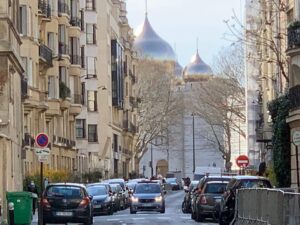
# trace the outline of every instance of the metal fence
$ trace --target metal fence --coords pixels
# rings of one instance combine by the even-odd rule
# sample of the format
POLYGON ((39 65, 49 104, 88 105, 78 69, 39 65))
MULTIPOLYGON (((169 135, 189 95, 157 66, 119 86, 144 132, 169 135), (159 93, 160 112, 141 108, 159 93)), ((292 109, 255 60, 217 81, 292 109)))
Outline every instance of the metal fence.
POLYGON ((275 189, 243 189, 238 191, 237 195, 236 204, 236 219, 234 225, 300 225, 300 193, 284 192, 286 191, 275 189))

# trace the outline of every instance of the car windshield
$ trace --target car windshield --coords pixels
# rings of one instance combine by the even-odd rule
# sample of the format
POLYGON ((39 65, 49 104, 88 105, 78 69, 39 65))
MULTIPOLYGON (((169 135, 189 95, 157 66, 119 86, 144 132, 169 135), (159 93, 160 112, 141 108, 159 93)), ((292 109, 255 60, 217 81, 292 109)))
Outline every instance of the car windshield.
POLYGON ((83 192, 82 188, 73 186, 50 186, 47 191, 46 193, 47 197, 57 197, 68 198, 83 198, 84 196, 84 190, 83 192))
POLYGON ((93 196, 101 195, 105 195, 107 194, 107 190, 105 186, 92 186, 87 188, 89 194, 93 196))
POLYGON ((210 183, 209 185, 208 183, 205 189, 204 193, 215 194, 220 194, 224 193, 225 188, 226 190, 227 183, 210 183))
POLYGON ((176 178, 167 178, 166 181, 168 183, 176 183, 176 178))
POLYGON ((134 189, 136 185, 136 183, 130 182, 132 183, 127 183, 126 186, 130 189, 134 189))
POLYGON ((149 193, 161 193, 160 186, 157 184, 138 184, 136 187, 135 192, 136 194, 149 193))

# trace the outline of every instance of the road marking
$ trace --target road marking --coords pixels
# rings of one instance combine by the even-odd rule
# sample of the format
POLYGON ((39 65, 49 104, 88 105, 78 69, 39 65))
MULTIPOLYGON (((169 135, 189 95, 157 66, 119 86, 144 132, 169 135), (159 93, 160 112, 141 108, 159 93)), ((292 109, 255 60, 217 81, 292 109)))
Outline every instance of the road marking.
POLYGON ((113 219, 107 219, 107 221, 119 221, 121 219, 115 218, 113 219))
POLYGON ((146 218, 143 217, 141 218, 131 218, 134 220, 144 220, 146 218))

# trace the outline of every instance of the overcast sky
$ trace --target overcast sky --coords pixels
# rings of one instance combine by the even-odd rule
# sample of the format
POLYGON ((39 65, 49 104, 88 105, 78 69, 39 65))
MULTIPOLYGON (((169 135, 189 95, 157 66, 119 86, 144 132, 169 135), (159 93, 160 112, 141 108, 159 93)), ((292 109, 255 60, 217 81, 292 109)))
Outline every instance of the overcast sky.
MULTIPOLYGON (((214 56, 221 50, 222 46, 226 46, 231 44, 223 38, 223 34, 228 31, 228 29, 223 21, 230 19, 233 15, 233 9, 239 17, 243 19, 242 15, 244 0, 148 0, 148 17, 155 31, 174 48, 176 42, 176 50, 180 64, 184 66, 189 62, 191 57, 196 51, 196 41, 198 36, 199 42, 199 52, 202 59, 207 63, 212 65, 214 56)), ((145 0, 126 0, 127 4, 128 17, 131 27, 136 28, 143 23, 145 15, 145 0)))

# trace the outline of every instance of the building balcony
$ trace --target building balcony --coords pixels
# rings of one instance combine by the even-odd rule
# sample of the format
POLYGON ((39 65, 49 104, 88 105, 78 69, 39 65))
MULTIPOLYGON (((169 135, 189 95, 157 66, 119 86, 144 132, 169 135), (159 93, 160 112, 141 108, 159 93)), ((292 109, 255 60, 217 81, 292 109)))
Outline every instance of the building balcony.
POLYGON ((46 111, 46 115, 49 116, 56 116, 60 115, 60 103, 59 99, 55 99, 55 98, 53 99, 48 99, 47 103, 49 107, 48 108, 46 111))
POLYGON ((70 20, 70 25, 75 27, 79 27, 81 30, 81 25, 82 27, 81 22, 81 18, 77 17, 73 17, 73 15, 70 20))
POLYGON ((58 3, 58 15, 61 16, 63 15, 61 14, 65 14, 70 15, 69 5, 59 0, 58 3))
POLYGON ((81 56, 79 55, 70 54, 70 60, 71 64, 75 65, 79 65, 80 67, 81 63, 81 56))
POLYGON ((53 66, 52 61, 53 54, 51 49, 45 45, 44 44, 40 44, 39 49, 39 56, 40 60, 44 65, 44 66, 48 67, 52 67, 53 66))
POLYGON ((290 54, 291 54, 296 50, 300 51, 300 25, 296 25, 289 27, 287 30, 288 48, 287 53, 290 54))
POLYGON ((53 136, 53 140, 52 140, 54 145, 62 146, 65 147, 70 148, 74 148, 76 146, 76 142, 73 140, 72 140, 62 137, 54 135, 53 136))
POLYGON ((40 92, 39 95, 39 104, 38 108, 42 111, 46 111, 49 107, 47 101, 47 93, 43 92, 40 92))
POLYGON ((23 77, 22 76, 21 83, 21 90, 22 98, 24 99, 28 97, 28 84, 27 80, 23 77))
POLYGON ((50 18, 51 16, 51 10, 50 6, 48 2, 48 0, 39 0, 38 3, 38 9, 39 15, 40 15, 46 18, 50 18))
POLYGON ((74 94, 73 96, 72 94, 70 109, 70 114, 75 115, 79 115, 81 113, 82 107, 82 96, 78 94, 74 94))
POLYGON ((300 85, 296 85, 296 86, 290 88, 289 91, 289 96, 291 107, 291 111, 292 111, 300 109, 300 85))

